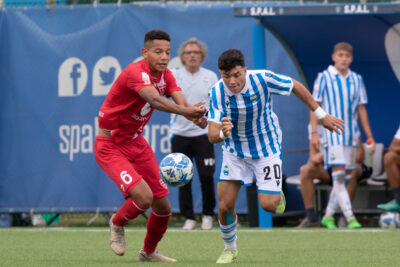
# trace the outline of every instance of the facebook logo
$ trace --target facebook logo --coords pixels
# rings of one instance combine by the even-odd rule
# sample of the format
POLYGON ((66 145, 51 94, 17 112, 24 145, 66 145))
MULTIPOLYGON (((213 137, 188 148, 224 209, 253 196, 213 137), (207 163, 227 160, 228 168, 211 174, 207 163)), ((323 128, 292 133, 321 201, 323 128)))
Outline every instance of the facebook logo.
POLYGON ((79 63, 75 63, 72 68, 72 73, 71 71, 70 76, 73 81, 73 90, 74 94, 77 93, 78 89, 78 85, 77 82, 79 77, 80 79, 81 75, 79 71, 78 71, 81 66, 81 64, 79 63))
POLYGON ((72 57, 65 60, 61 65, 58 72, 58 97, 71 97, 80 95, 82 93, 86 86, 88 78, 88 73, 87 68, 84 62, 78 58, 72 57))

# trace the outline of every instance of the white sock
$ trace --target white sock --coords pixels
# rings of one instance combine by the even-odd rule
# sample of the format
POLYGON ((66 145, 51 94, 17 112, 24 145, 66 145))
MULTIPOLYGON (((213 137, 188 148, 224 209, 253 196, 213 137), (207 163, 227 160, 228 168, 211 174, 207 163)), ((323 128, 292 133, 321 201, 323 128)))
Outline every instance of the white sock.
POLYGON ((225 247, 226 249, 235 250, 237 249, 236 243, 237 237, 236 231, 237 229, 237 216, 234 222, 234 223, 225 226, 220 223, 220 229, 223 241, 224 241, 225 247))
POLYGON ((347 221, 352 218, 354 218, 354 215, 353 215, 351 202, 347 191, 345 185, 345 174, 344 170, 342 171, 336 171, 332 173, 333 183, 333 189, 331 190, 335 191, 336 198, 339 205, 343 213, 347 220, 347 221))
POLYGON ((332 189, 330 193, 329 200, 328 204, 326 208, 325 217, 333 217, 333 216, 337 210, 339 206, 337 201, 335 192, 332 187, 332 189))

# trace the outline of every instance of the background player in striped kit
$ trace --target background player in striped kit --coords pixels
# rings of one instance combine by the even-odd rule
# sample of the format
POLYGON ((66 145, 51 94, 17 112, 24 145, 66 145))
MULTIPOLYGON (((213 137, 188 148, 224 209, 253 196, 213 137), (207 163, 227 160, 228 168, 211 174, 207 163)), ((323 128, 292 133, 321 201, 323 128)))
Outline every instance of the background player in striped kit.
MULTIPOLYGON (((365 106, 367 102, 367 97, 363 80, 361 76, 349 69, 353 59, 353 50, 351 45, 345 42, 335 44, 332 56, 334 66, 330 65, 326 70, 319 74, 315 82, 313 95, 315 100, 330 114, 335 116, 343 120, 345 124, 345 130, 341 136, 334 135, 328 131, 324 131, 325 161, 326 168, 331 168, 332 172, 333 186, 330 196, 325 215, 320 224, 330 229, 335 229, 336 225, 333 216, 338 206, 340 207, 348 223, 348 228, 352 229, 361 227, 353 213, 350 199, 345 186, 345 179, 350 180, 351 175, 356 175, 354 171, 355 167, 356 151, 358 144, 358 140, 360 133, 358 125, 358 116, 367 138, 367 142, 373 144, 373 152, 375 149, 375 142, 372 135, 365 106)), ((311 141, 313 146, 319 147, 320 141, 317 135, 313 135, 311 141)), ((312 131, 316 131, 316 120, 315 116, 311 116, 311 123, 312 131)))
MULTIPOLYGON (((332 184, 332 174, 330 170, 326 170, 324 164, 324 148, 320 146, 320 148, 316 148, 309 142, 309 159, 307 163, 300 168, 300 185, 301 191, 306 213, 306 216, 299 225, 298 228, 319 227, 320 225, 320 221, 314 209, 314 204, 315 188, 313 180, 318 179, 322 182, 332 184)), ((356 175, 347 183, 347 191, 351 200, 354 198, 359 180, 370 176, 372 172, 372 168, 367 166, 363 163, 364 159, 364 150, 360 137, 356 155, 356 175)), ((311 136, 316 134, 321 139, 323 134, 324 128, 318 124, 317 127, 317 131, 311 133, 311 127, 309 124, 309 141, 311 141, 311 136)), ((343 216, 341 216, 338 225, 340 227, 347 227, 347 222, 343 216)))
POLYGON ((218 60, 218 65, 222 78, 210 91, 210 105, 208 117, 209 127, 209 139, 211 143, 218 143, 223 141, 223 159, 217 188, 219 201, 219 211, 218 215, 222 237, 226 247, 216 263, 229 263, 236 259, 237 255, 236 240, 237 216, 234 210, 235 204, 241 185, 251 183, 255 174, 260 206, 266 211, 278 213, 283 213, 285 206, 285 202, 281 187, 281 164, 282 160, 281 141, 282 135, 277 117, 272 110, 272 94, 289 95, 291 91, 313 111, 320 119, 321 124, 328 129, 339 133, 342 129, 342 121, 324 112, 318 105, 304 86, 288 76, 276 74, 268 70, 247 70, 243 55, 240 50, 230 49, 221 54, 218 60))
MULTIPOLYGON (((208 140, 207 133, 207 129, 200 128, 184 117, 177 114, 171 114, 170 130, 171 134, 171 152, 177 152, 182 153, 195 160, 201 184, 202 198, 202 220, 201 229, 206 230, 210 230, 213 225, 214 208, 216 203, 215 198, 214 181, 213 177, 215 169, 215 164, 214 147, 208 140)), ((208 102, 208 93, 211 88, 218 80, 217 76, 213 71, 206 69, 200 66, 207 56, 207 50, 206 46, 195 38, 191 38, 183 43, 178 50, 179 55, 184 67, 171 70, 189 103, 208 102)), ((193 230, 196 226, 195 216, 193 208, 192 183, 179 188, 179 205, 181 214, 186 218, 183 228, 185 230, 193 230)))

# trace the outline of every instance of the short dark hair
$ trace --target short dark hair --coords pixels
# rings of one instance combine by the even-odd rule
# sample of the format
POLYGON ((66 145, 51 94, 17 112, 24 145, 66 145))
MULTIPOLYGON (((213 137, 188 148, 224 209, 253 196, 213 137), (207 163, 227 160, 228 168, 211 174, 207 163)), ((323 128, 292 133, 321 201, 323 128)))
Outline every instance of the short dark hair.
POLYGON ((237 66, 245 67, 245 60, 243 55, 241 51, 236 49, 228 49, 222 53, 218 59, 218 68, 221 70, 225 71, 229 71, 237 66))
POLYGON ((150 41, 157 40, 165 40, 169 42, 170 42, 170 38, 169 34, 164 31, 160 30, 151 30, 145 34, 144 41, 145 44, 150 41))

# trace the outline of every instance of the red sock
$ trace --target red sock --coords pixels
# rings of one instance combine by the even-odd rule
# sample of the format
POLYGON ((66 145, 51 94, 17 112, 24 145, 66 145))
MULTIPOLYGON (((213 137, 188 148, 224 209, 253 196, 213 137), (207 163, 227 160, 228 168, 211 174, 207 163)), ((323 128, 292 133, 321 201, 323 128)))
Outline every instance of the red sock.
POLYGON ((153 253, 155 250, 159 241, 160 241, 166 231, 168 227, 168 223, 170 218, 171 213, 165 214, 157 214, 153 211, 152 211, 149 217, 147 224, 147 233, 144 242, 144 249, 143 249, 146 254, 153 253))
POLYGON ((117 226, 124 226, 128 220, 131 220, 135 218, 139 215, 145 212, 147 209, 140 206, 130 198, 128 198, 123 205, 122 205, 113 218, 113 224, 117 226))

